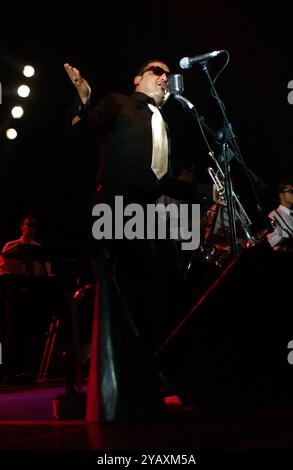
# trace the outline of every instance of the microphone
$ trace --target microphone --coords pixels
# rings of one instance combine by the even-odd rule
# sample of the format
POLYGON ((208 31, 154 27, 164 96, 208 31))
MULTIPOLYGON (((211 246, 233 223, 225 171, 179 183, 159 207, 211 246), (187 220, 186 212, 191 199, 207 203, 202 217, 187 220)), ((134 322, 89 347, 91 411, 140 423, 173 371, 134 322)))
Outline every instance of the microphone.
POLYGON ((175 95, 179 95, 183 92, 184 88, 183 80, 183 76, 179 74, 172 74, 168 77, 168 81, 169 91, 170 93, 175 95))
POLYGON ((188 107, 190 111, 194 110, 194 105, 187 99, 181 95, 184 89, 183 78, 184 77, 180 74, 171 74, 168 78, 168 89, 169 93, 174 95, 174 98, 180 102, 183 107, 188 107))
POLYGON ((206 61, 223 53, 228 52, 225 50, 217 50, 219 51, 215 51, 200 55, 192 57, 185 57, 181 59, 179 64, 182 69, 187 69, 189 68, 195 63, 206 61))

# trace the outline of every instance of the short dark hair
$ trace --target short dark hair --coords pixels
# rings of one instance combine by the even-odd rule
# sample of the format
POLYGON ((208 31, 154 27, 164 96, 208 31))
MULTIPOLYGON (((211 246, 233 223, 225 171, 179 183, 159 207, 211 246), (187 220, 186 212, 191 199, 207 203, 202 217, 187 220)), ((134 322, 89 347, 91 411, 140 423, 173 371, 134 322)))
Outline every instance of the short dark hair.
POLYGON ((146 61, 138 67, 138 68, 135 75, 141 75, 144 71, 151 63, 156 62, 160 62, 166 65, 167 65, 165 61, 161 59, 155 58, 154 58, 146 61))
POLYGON ((293 181, 291 179, 287 179, 279 182, 276 187, 276 193, 279 194, 283 192, 286 188, 289 185, 293 185, 293 181))

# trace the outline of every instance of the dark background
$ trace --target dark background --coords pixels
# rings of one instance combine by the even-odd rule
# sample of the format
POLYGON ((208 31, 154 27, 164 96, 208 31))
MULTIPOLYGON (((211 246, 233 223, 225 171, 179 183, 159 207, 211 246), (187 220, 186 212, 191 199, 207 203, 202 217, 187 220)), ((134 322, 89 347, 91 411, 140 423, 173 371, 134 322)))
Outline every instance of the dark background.
MULTIPOLYGON (((74 90, 63 69, 63 62, 77 66, 93 88, 93 101, 111 91, 130 93, 132 89, 132 79, 138 66, 148 58, 160 58, 169 64, 173 72, 183 73, 185 88, 183 95, 190 100, 213 129, 222 127, 222 117, 217 104, 211 96, 207 78, 198 64, 183 72, 179 66, 180 58, 226 48, 230 54, 230 61, 216 82, 218 93, 224 102, 246 164, 266 185, 261 191, 264 203, 270 209, 275 202, 272 197, 272 189, 279 178, 292 177, 292 132, 293 108, 287 101, 288 83, 293 77, 291 8, 289 2, 280 2, 274 6, 205 1, 142 2, 142 3, 107 1, 104 5, 100 2, 71 4, 63 3, 54 7, 51 2, 43 2, 37 7, 31 4, 1 6, 0 75, 3 91, 3 102, 0 106, 0 124, 1 128, 0 155, 1 184, 0 195, 1 224, 0 233, 0 245, 19 236, 19 221, 25 213, 35 213, 41 221, 40 238, 58 253, 74 254, 91 238, 91 194, 94 187, 95 164, 88 151, 68 142, 65 129, 67 108, 75 96, 74 90), (25 101, 17 97, 16 88, 21 82, 31 85, 31 96, 25 101), (24 116, 19 120, 10 119, 10 109, 21 101, 24 108, 24 116), (37 73, 30 79, 22 79, 22 66, 27 63, 33 65, 37 73), (15 141, 8 141, 3 133, 8 125, 17 128, 19 136, 15 141)), ((212 163, 196 123, 188 112, 172 96, 165 107, 164 113, 173 137, 173 163, 183 162, 194 163, 198 179, 210 183, 207 169, 212 163)), ((235 165, 235 177, 249 206, 256 205, 244 171, 235 165)), ((224 63, 226 57, 222 55, 209 61, 210 74, 214 77, 224 63)))

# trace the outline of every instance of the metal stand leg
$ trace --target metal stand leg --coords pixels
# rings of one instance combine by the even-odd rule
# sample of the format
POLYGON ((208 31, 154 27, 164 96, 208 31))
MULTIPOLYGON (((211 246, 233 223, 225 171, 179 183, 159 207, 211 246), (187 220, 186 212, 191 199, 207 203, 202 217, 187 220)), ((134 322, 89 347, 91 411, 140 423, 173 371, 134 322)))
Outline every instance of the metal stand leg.
POLYGON ((70 349, 65 355, 66 371, 66 387, 65 392, 56 396, 53 400, 53 417, 56 419, 84 419, 86 402, 86 393, 82 391, 82 385, 80 365, 80 353, 79 320, 79 312, 78 310, 79 304, 88 291, 92 291, 94 287, 93 284, 86 284, 74 293, 71 305, 72 339, 72 344, 70 349))
POLYGON ((46 381, 47 377, 48 368, 50 363, 56 339, 56 335, 60 325, 60 321, 57 317, 53 317, 47 335, 47 339, 45 345, 41 363, 37 379, 37 383, 46 381))

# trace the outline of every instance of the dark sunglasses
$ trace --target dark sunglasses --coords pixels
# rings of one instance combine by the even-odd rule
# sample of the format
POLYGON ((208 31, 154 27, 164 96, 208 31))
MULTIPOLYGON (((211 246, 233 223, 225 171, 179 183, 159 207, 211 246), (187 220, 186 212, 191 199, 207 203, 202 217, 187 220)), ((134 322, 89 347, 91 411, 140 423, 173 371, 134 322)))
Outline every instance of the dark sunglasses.
POLYGON ((144 70, 140 75, 142 75, 146 72, 148 71, 152 71, 155 75, 159 76, 163 76, 161 75, 166 74, 167 78, 171 73, 163 69, 162 67, 158 66, 150 66, 150 67, 144 70))
POLYGON ((283 190, 282 193, 286 193, 293 194, 293 189, 289 189, 287 190, 283 190))

